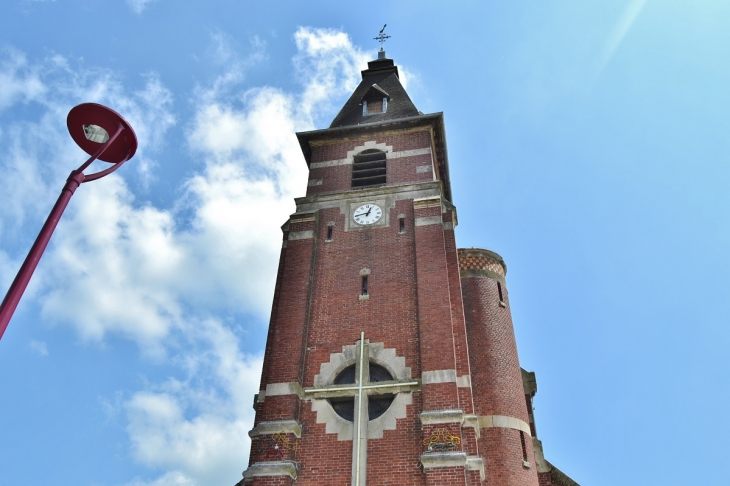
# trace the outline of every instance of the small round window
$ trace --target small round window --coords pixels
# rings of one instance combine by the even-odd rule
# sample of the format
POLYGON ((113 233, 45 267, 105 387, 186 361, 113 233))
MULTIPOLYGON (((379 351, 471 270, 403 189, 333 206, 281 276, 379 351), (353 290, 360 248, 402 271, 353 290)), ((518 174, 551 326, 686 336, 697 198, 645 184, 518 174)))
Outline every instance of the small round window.
MULTIPOLYGON (((395 394, 368 394, 368 419, 373 420, 381 416, 387 411, 394 399, 395 394)), ((328 400, 337 414, 344 419, 353 422, 355 415, 355 397, 339 397, 328 400)), ((379 365, 373 363, 369 363, 369 367, 370 383, 386 381, 390 381, 394 379, 387 369, 379 365)), ((355 365, 351 365, 338 374, 334 381, 336 385, 354 384, 356 381, 356 369, 355 365)))

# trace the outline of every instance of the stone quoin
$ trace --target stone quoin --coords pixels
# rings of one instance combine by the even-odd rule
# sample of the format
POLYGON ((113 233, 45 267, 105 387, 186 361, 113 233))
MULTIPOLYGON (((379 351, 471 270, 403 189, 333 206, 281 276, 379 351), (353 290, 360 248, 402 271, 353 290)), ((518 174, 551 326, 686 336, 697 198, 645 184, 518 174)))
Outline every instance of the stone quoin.
POLYGON ((537 388, 534 374, 520 368, 511 315, 505 263, 497 253, 483 249, 456 249, 455 230, 458 222, 451 191, 443 113, 425 114, 418 111, 400 82, 397 65, 381 51, 362 73, 362 81, 328 128, 297 134, 310 173, 306 197, 296 198, 296 211, 282 227, 283 238, 259 394, 253 399, 256 412, 249 463, 239 486, 310 485, 424 485, 513 486, 578 485, 546 460, 536 432, 532 401, 537 388))

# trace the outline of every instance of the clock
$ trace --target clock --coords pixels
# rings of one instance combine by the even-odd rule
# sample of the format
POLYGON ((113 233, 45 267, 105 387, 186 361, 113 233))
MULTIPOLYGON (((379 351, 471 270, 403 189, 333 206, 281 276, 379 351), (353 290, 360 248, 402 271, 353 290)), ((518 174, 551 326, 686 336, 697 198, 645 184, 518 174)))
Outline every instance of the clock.
POLYGON ((380 220, 383 214, 382 209, 376 204, 368 203, 370 204, 365 204, 358 207, 353 211, 353 218, 356 223, 363 225, 370 225, 380 220))

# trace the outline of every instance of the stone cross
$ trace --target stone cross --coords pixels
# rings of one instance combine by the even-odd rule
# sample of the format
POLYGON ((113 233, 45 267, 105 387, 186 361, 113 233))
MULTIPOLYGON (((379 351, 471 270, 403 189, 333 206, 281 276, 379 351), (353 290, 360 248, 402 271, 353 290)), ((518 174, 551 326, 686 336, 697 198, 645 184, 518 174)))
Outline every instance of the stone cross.
POLYGON ((366 486, 367 443, 369 418, 368 413, 368 395, 373 394, 395 393, 414 390, 421 384, 417 381, 405 380, 394 380, 375 382, 370 382, 369 363, 369 343, 366 343, 363 331, 357 345, 355 368, 355 384, 330 385, 305 389, 305 394, 313 398, 354 397, 354 419, 352 477, 352 486, 366 486))

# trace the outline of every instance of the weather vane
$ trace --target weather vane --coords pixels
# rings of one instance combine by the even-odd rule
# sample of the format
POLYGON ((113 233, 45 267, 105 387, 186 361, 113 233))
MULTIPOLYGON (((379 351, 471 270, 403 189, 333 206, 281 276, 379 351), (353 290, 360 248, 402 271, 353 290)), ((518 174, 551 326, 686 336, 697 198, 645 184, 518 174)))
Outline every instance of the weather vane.
POLYGON ((384 24, 383 28, 380 31, 378 36, 373 39, 376 40, 380 42, 380 51, 384 51, 384 44, 387 39, 391 36, 384 34, 385 27, 386 29, 387 24, 384 24))

